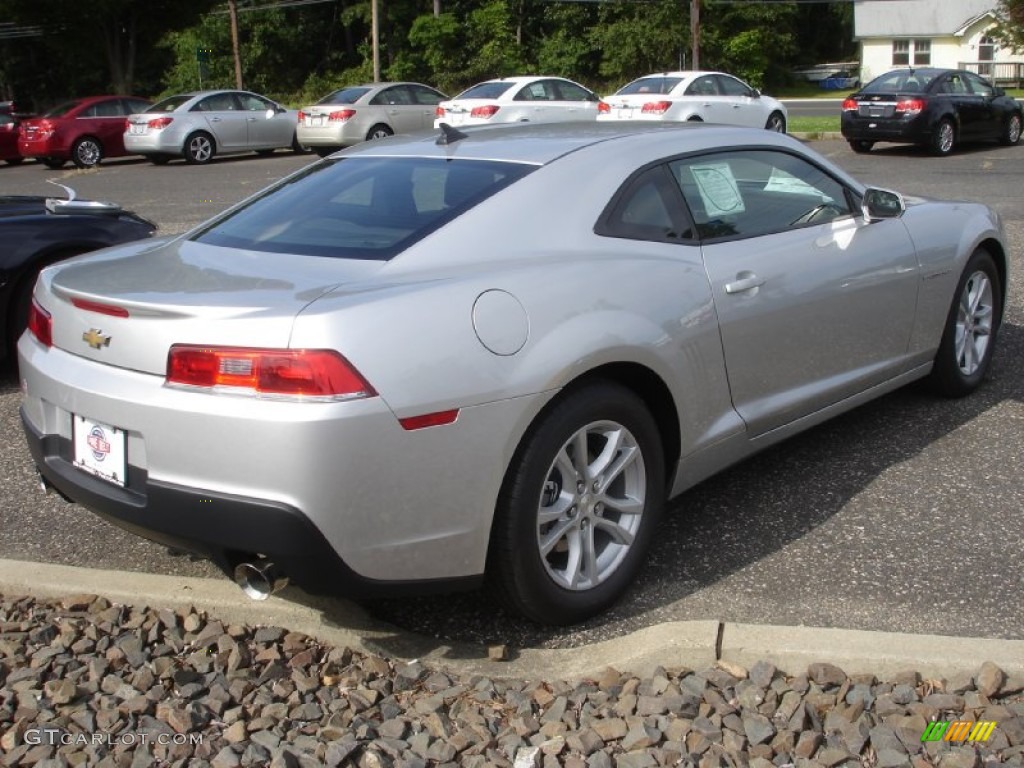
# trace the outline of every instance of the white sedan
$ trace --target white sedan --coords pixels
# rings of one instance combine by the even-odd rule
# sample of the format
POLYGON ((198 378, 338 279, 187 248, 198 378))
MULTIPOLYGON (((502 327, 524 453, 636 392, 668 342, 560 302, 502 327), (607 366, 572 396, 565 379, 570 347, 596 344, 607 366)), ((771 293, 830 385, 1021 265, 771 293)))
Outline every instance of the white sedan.
POLYGON ((642 120, 710 122, 762 128, 778 132, 786 132, 788 112, 784 104, 773 98, 765 95, 732 75, 718 72, 700 71, 679 71, 647 75, 631 82, 603 101, 597 120, 642 120))
POLYGON ((474 85, 451 100, 442 102, 436 107, 434 128, 443 123, 453 126, 523 122, 544 123, 594 120, 598 112, 599 96, 575 82, 560 77, 537 77, 521 76, 490 80, 474 85))

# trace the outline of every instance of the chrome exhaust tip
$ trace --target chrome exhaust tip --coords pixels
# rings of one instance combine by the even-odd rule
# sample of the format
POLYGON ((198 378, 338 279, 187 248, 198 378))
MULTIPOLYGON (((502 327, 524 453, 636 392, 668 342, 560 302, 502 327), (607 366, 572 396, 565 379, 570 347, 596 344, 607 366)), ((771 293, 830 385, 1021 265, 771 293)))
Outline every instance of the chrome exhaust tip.
POLYGON ((254 600, 264 600, 287 586, 288 579, 275 563, 264 559, 253 562, 242 562, 235 567, 234 578, 236 583, 248 597, 254 600))

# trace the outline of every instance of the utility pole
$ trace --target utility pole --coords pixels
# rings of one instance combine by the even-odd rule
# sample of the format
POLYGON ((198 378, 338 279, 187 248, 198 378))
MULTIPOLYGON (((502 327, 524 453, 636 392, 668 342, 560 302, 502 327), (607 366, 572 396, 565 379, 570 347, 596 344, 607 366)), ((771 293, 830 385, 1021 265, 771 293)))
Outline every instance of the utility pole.
POLYGON ((692 50, 691 65, 693 70, 700 70, 700 0, 691 0, 690 7, 690 26, 692 50))
POLYGON ((228 0, 231 33, 234 61, 236 88, 240 90, 243 88, 242 74, 239 45, 238 32, 237 5, 237 0, 228 0))
POLYGON ((380 67, 379 34, 378 5, 378 0, 371 0, 371 25, 372 47, 373 69, 373 78, 374 82, 379 82, 381 78, 380 67))

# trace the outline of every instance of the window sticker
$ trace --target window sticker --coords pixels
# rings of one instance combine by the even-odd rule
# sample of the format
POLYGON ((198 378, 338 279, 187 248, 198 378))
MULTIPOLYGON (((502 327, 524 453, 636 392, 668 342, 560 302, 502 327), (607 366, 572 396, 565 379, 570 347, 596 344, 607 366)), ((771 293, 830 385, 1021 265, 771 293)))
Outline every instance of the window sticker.
POLYGON ((707 215, 712 218, 744 213, 745 207, 729 163, 721 162, 691 166, 691 171, 699 190, 707 215))
POLYGON ((820 198, 824 201, 831 199, 821 191, 803 180, 777 168, 773 168, 769 179, 765 187, 766 191, 801 194, 820 198))

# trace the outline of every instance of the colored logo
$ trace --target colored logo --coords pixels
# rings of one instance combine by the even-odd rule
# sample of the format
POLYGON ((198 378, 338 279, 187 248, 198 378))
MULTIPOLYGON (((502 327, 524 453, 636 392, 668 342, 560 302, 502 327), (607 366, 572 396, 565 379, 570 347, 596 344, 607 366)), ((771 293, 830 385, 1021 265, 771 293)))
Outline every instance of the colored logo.
POLYGON ((90 328, 88 332, 83 333, 82 338, 89 346, 97 350, 110 345, 111 339, 110 335, 104 335, 100 329, 90 328))
POLYGON ((954 741, 984 742, 988 740, 996 725, 996 721, 936 721, 929 724, 924 731, 921 737, 921 742, 954 741))
POLYGON ((110 443, 107 441, 104 430, 98 426, 94 426, 90 431, 86 441, 88 446, 92 452, 93 457, 97 461, 102 461, 110 454, 111 448, 110 443))

